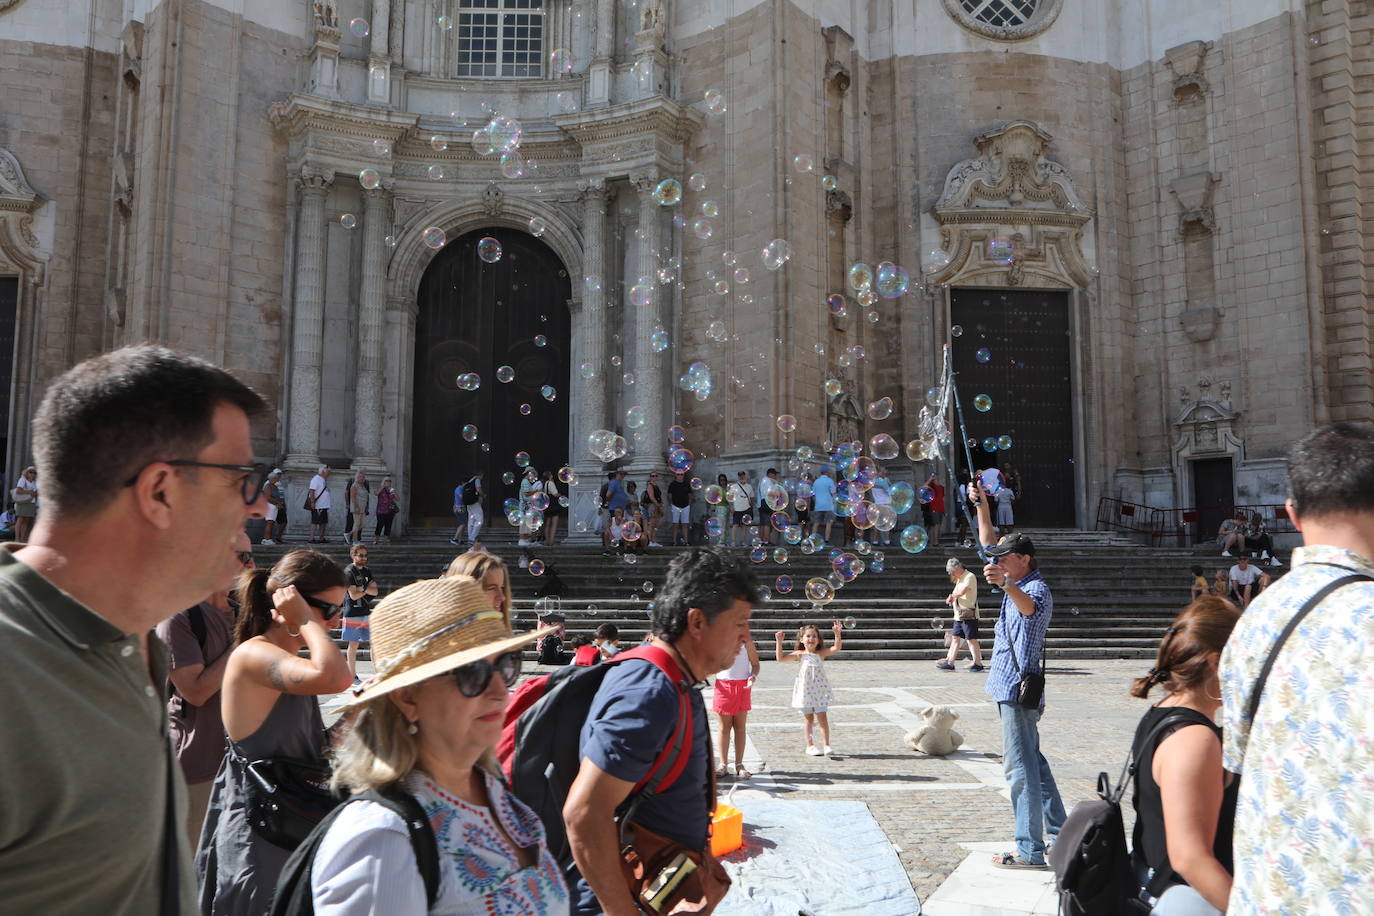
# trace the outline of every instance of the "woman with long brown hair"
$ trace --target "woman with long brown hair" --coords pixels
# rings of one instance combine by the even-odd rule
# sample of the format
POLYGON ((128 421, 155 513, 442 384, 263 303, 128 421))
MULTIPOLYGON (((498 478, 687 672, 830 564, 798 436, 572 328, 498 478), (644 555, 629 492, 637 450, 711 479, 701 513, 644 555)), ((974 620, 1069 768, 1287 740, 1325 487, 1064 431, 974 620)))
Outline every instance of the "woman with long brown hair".
POLYGON ((1225 911, 1232 884, 1231 837, 1238 785, 1222 766, 1221 729, 1213 722, 1221 704, 1218 665, 1222 650, 1240 616, 1238 608, 1226 599, 1207 595, 1181 610, 1161 642, 1154 667, 1134 684, 1131 695, 1145 699, 1157 685, 1168 694, 1142 717, 1133 742, 1132 757, 1137 767, 1133 799, 1136 815, 1132 860, 1143 887, 1142 895, 1160 916, 1215 916, 1225 911), (1147 742, 1153 730, 1167 719, 1175 720, 1147 742))
POLYGON ((317 697, 346 691, 354 679, 328 631, 339 619, 346 589, 343 571, 331 558, 315 550, 294 550, 270 568, 244 571, 234 592, 240 608, 234 630, 236 645, 229 658, 223 680, 221 710, 230 748, 218 772, 196 858, 202 909, 205 914, 255 914, 267 911, 281 869, 291 851, 255 833, 244 811, 248 796, 247 763, 278 758, 323 764, 328 744, 317 697))
POLYGON ((469 551, 455 558, 444 573, 444 577, 465 576, 475 579, 480 585, 491 603, 491 607, 502 614, 507 627, 513 626, 510 583, 508 568, 501 558, 485 552, 469 551))

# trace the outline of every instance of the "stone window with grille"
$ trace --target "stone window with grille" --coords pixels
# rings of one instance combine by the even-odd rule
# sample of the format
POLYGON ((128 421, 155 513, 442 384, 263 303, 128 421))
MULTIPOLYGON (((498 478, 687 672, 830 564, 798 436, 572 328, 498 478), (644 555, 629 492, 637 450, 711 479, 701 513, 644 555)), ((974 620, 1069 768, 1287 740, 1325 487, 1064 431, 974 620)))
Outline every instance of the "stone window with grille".
POLYGON ((456 15, 452 24, 456 65, 455 76, 462 77, 541 78, 544 74, 544 0, 457 0, 456 15))
POLYGON ((1063 0, 944 0, 945 9, 955 20, 968 29, 986 37, 1006 41, 1013 41, 1031 37, 1049 28, 1057 17, 1063 0))

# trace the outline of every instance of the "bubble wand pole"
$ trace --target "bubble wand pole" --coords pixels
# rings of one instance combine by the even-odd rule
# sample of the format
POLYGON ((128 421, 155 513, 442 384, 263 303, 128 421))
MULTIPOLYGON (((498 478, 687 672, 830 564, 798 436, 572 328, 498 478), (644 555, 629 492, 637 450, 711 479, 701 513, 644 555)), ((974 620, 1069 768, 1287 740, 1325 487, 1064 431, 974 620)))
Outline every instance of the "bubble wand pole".
MULTIPOLYGON (((970 476, 969 487, 979 487, 978 476, 973 461, 966 423, 955 378, 950 344, 944 346, 945 378, 946 390, 950 393, 960 431, 960 436, 970 476)), ((960 500, 961 508, 969 524, 971 532, 977 532, 977 523, 970 513, 967 498, 960 500)), ((985 563, 991 561, 986 551, 987 545, 983 545, 978 537, 978 554, 985 563)), ((950 466, 953 467, 953 443, 951 440, 950 451, 950 466)))

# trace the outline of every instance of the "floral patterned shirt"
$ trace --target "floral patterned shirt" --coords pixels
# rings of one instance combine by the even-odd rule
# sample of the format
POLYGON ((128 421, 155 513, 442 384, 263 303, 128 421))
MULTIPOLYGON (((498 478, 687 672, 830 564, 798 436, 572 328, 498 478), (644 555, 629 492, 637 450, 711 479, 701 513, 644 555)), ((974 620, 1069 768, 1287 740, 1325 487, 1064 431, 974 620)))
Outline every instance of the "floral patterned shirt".
POLYGON ((1235 879, 1228 912, 1243 914, 1368 914, 1374 901, 1374 582, 1353 582, 1328 595, 1295 629, 1273 665, 1253 722, 1244 718, 1254 683, 1280 632, 1304 603, 1328 582, 1356 572, 1374 577, 1374 561, 1344 549, 1317 545, 1294 550, 1292 571, 1251 602, 1230 638, 1221 659, 1225 767, 1241 776, 1234 836, 1235 879))

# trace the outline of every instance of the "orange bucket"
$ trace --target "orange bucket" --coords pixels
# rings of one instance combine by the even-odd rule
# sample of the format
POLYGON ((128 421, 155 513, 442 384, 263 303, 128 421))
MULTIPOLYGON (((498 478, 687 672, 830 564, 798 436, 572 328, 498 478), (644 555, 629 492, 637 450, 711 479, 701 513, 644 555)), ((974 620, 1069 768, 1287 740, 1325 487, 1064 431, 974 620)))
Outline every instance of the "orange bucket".
POLYGON ((740 848, 743 844, 743 814, 741 810, 725 803, 718 803, 713 813, 710 848, 713 856, 721 857, 740 848))

